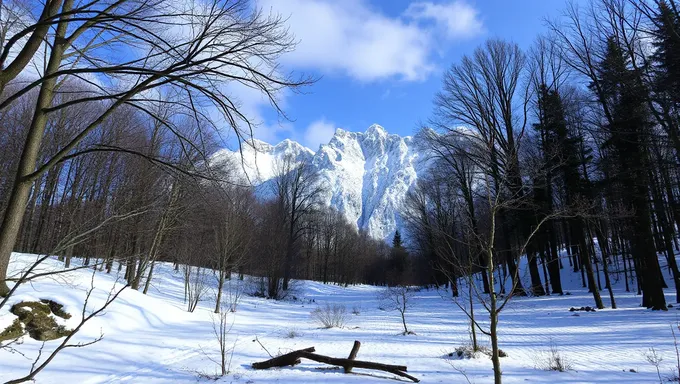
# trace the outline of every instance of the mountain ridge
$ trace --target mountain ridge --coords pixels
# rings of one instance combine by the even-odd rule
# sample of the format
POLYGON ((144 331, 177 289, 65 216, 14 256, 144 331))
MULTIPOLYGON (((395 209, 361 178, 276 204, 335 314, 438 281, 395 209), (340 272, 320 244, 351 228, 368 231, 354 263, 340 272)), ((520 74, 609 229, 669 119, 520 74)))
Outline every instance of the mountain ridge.
MULTIPOLYGON (((322 196, 324 203, 342 213, 347 220, 359 229, 366 230, 370 236, 377 239, 389 241, 396 230, 403 227, 400 211, 407 193, 414 185, 418 177, 427 167, 425 159, 414 144, 414 137, 392 134, 379 124, 372 124, 363 132, 352 132, 338 127, 328 143, 320 145, 316 152, 290 139, 286 139, 275 145, 254 139, 250 145, 245 145, 242 150, 243 157, 241 171, 255 186, 262 185, 275 178, 275 164, 286 156, 291 156, 297 161, 310 161, 319 170, 319 179, 326 187, 322 196)), ((225 149, 217 152, 212 159, 240 159, 240 152, 225 149)))

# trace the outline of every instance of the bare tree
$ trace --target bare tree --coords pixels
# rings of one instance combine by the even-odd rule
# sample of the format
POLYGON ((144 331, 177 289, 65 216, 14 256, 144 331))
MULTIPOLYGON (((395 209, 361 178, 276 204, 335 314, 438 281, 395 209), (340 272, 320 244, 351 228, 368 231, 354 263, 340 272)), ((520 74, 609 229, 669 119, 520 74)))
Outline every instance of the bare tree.
MULTIPOLYGON (((468 283, 478 301, 482 303, 489 316, 490 322, 487 329, 474 320, 474 316, 463 307, 462 308, 482 333, 490 337, 492 349, 492 360, 494 368, 494 383, 498 384, 502 383, 502 372, 500 362, 500 353, 498 332, 499 316, 513 296, 514 287, 520 276, 512 276, 510 294, 500 298, 497 292, 495 274, 498 265, 494 261, 498 248, 496 244, 497 224, 497 217, 505 210, 516 206, 517 201, 508 200, 504 198, 504 194, 496 192, 490 176, 486 176, 484 186, 488 211, 486 231, 476 238, 478 245, 486 255, 488 262, 485 272, 488 276, 490 291, 488 296, 478 289, 473 274, 467 275, 468 283)), ((542 226, 554 218, 559 217, 559 212, 555 212, 544 217, 532 230, 522 242, 518 250, 519 255, 525 254, 528 246, 542 226)))
POLYGON ((287 155, 276 167, 276 175, 273 186, 275 190, 275 201, 279 215, 281 215, 282 221, 287 232, 287 242, 285 258, 283 265, 283 279, 282 290, 288 290, 289 282, 292 277, 296 254, 298 253, 299 241, 307 229, 305 219, 319 208, 321 195, 325 189, 319 179, 318 169, 308 161, 299 161, 287 155))
POLYGON ((97 224, 88 223, 84 226, 86 229, 80 230, 80 228, 76 229, 64 236, 60 242, 52 251, 42 255, 37 255, 34 261, 21 270, 8 277, 8 280, 14 283, 7 295, 0 300, 0 309, 2 309, 22 285, 43 278, 48 278, 82 269, 97 267, 94 265, 82 265, 64 269, 56 270, 49 270, 41 269, 44 263, 54 255, 63 252, 64 250, 82 243, 95 236, 97 232, 100 232, 110 228, 111 225, 133 219, 146 213, 146 209, 142 208, 133 211, 117 213, 113 214, 97 224))
MULTIPOLYGON (((498 40, 490 40, 483 46, 477 49, 472 56, 464 56, 460 64, 453 65, 445 74, 443 89, 435 98, 435 115, 431 123, 439 132, 465 137, 464 144, 470 143, 477 151, 467 153, 474 162, 478 172, 491 176, 497 190, 508 199, 515 200, 525 194, 520 171, 519 156, 521 139, 525 136, 530 98, 530 86, 521 84, 526 68, 526 58, 517 45, 498 40)), ((498 223, 503 235, 497 240, 503 243, 502 253, 512 276, 518 277, 516 264, 517 252, 512 246, 514 237, 525 237, 529 228, 526 223, 524 210, 514 206, 517 214, 501 213, 498 223)), ((522 285, 519 279, 513 283, 514 294, 526 294, 522 285)))
POLYGON ((229 336, 234 324, 233 311, 228 309, 236 307, 236 303, 232 301, 226 302, 218 302, 218 306, 213 317, 213 331, 219 350, 219 359, 216 360, 209 356, 207 357, 219 366, 221 371, 221 376, 226 376, 229 372, 233 355, 237 340, 235 340, 233 345, 229 345, 229 336))
POLYGON ((395 310, 399 312, 404 330, 402 334, 405 335, 411 335, 416 334, 407 328, 406 313, 413 305, 414 298, 416 290, 412 287, 400 285, 397 286, 387 287, 379 294, 379 299, 383 308, 390 310, 395 310))
POLYGON ((232 271, 242 269, 245 263, 245 258, 252 244, 255 231, 253 227, 254 223, 255 199, 251 190, 239 187, 228 188, 228 186, 220 185, 215 188, 214 195, 211 201, 210 208, 213 213, 211 220, 215 238, 216 253, 216 267, 218 283, 215 313, 219 313, 223 289, 226 280, 231 278, 232 271))

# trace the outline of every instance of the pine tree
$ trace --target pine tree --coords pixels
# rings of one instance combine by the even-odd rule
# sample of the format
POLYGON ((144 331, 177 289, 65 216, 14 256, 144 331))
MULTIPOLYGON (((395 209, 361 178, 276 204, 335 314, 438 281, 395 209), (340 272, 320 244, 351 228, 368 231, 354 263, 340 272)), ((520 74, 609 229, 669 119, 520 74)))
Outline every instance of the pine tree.
MULTIPOLYGON (((675 150, 675 159, 680 163, 680 127, 678 123, 678 110, 680 103, 680 18, 675 5, 662 0, 658 2, 657 14, 651 20, 654 26, 652 30, 654 51, 651 57, 652 67, 654 76, 651 84, 655 111, 654 115, 661 126, 667 134, 675 150)), ((677 206, 672 209, 680 210, 677 206)))
MULTIPOLYGON (((539 87, 538 108, 539 122, 533 126, 540 134, 544 165, 544 181, 535 183, 534 192, 534 201, 537 206, 539 211, 542 216, 549 214, 553 211, 553 170, 551 165, 555 143, 554 135, 550 128, 554 123, 555 118, 553 108, 550 103, 550 94, 546 86, 543 84, 539 87), (542 186, 536 187, 541 184, 542 186)), ((557 232, 556 223, 552 220, 549 224, 544 226, 540 239, 539 251, 542 252, 547 261, 547 267, 550 278, 550 283, 555 294, 562 294, 561 280, 559 266, 559 255, 556 232, 557 232)))
POLYGON ((630 69, 624 53, 615 37, 610 37, 607 41, 605 56, 597 68, 601 92, 599 96, 602 104, 608 106, 610 117, 602 127, 606 138, 601 149, 612 157, 611 181, 618 184, 618 193, 609 197, 618 198, 629 217, 624 229, 627 233, 632 254, 636 261, 638 276, 641 283, 643 297, 642 306, 659 310, 666 310, 666 305, 662 285, 662 277, 655 248, 648 199, 650 181, 648 175, 648 136, 651 130, 648 110, 646 106, 646 90, 642 84, 639 73, 630 69))
POLYGON ((678 16, 666 1, 660 1, 658 4, 658 10, 654 22, 656 28, 653 32, 655 39, 653 43, 655 49, 652 59, 655 65, 656 73, 655 89, 668 95, 673 101, 676 104, 680 102, 680 20, 678 16))
POLYGON ((407 273, 409 266, 409 256, 407 251, 403 246, 400 232, 397 230, 393 238, 392 247, 390 254, 388 278, 388 283, 391 285, 400 285, 406 283, 405 278, 406 280, 407 273))
MULTIPOLYGON (((544 146, 543 151, 546 156, 546 168, 557 173, 563 186, 565 207, 572 212, 567 222, 572 239, 577 246, 581 264, 585 268, 589 289, 592 293, 597 308, 602 309, 603 304, 596 285, 592 265, 592 259, 586 239, 584 219, 578 214, 580 202, 586 198, 586 187, 583 179, 578 170, 580 163, 578 156, 578 138, 573 137, 568 129, 562 100, 557 90, 549 90, 543 85, 539 102, 543 118, 539 128, 542 132, 544 146)), ((552 207, 552 196, 545 199, 552 207)), ((555 271, 554 264, 551 268, 554 274, 559 275, 559 270, 555 271)), ((551 185, 552 179, 546 184, 551 185)))
POLYGON ((393 248, 403 248, 402 243, 401 235, 399 231, 400 230, 396 230, 393 238, 392 245, 393 248))

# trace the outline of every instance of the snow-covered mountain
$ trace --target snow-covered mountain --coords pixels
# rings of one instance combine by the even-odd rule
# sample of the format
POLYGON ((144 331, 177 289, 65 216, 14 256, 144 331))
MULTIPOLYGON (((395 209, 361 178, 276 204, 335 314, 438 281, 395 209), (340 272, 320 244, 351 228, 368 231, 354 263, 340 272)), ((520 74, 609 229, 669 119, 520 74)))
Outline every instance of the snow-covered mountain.
MULTIPOLYGON (((374 124, 364 132, 349 132, 338 128, 328 144, 324 144, 315 152, 291 140, 285 140, 274 146, 255 139, 252 146, 243 146, 243 166, 238 166, 254 185, 261 185, 274 178, 276 162, 289 155, 300 161, 309 159, 319 169, 320 181, 325 185, 324 200, 328 205, 343 213, 348 221, 365 230, 376 239, 390 240, 396 230, 402 227, 402 221, 399 213, 408 190, 413 186, 420 172, 424 171, 426 163, 414 144, 414 138, 390 134, 380 125, 374 124)), ((217 153, 213 159, 219 160, 230 159, 233 168, 234 160, 241 165, 241 158, 238 152, 224 150, 217 153)))

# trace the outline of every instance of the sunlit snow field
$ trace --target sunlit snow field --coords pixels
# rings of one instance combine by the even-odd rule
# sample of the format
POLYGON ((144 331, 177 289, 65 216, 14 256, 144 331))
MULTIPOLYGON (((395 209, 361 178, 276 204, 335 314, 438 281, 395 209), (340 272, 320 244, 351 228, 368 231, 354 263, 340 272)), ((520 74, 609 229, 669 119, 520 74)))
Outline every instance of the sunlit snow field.
MULTIPOLYGON (((244 295, 232 317, 234 323, 229 344, 234 347, 231 373, 217 381, 228 383, 386 383, 405 380, 384 372, 356 369, 352 375, 305 359, 299 366, 259 371, 249 368, 253 362, 267 360, 272 355, 313 346, 319 354, 345 358, 356 340, 363 342, 357 359, 406 366, 409 373, 425 383, 466 383, 463 371, 472 383, 493 383, 491 360, 487 358, 461 360, 447 356, 457 347, 470 342, 467 318, 445 291, 421 290, 406 315, 409 327, 416 335, 403 336, 399 313, 381 310, 377 295, 382 288, 362 285, 345 287, 302 281, 297 283, 296 300, 274 301, 244 295), (346 304, 349 320, 343 329, 323 329, 310 318, 310 311, 327 303, 346 304), (354 307, 360 310, 358 315, 350 313, 354 307)), ((500 348, 509 355, 502 359, 503 377, 505 383, 659 383, 656 369, 645 357, 652 345, 663 359, 660 366, 662 380, 672 375, 676 359, 671 327, 680 321, 680 311, 654 312, 639 307, 640 297, 624 291, 622 282, 617 283, 615 293, 619 310, 606 309, 591 313, 569 311, 570 307, 593 306, 592 297, 581 285, 580 275, 571 273, 566 265, 562 275, 565 288, 572 295, 514 298, 500 317, 500 348), (540 370, 551 344, 571 363, 573 370, 567 373, 540 370)), ((211 359, 218 359, 218 345, 213 334, 215 278, 211 275, 208 279, 212 287, 193 314, 186 311, 183 276, 168 264, 158 264, 149 294, 128 290, 102 315, 86 325, 72 342, 88 342, 104 333, 103 340, 91 346, 64 350, 37 378, 37 383, 180 383, 213 382, 209 377, 220 370, 211 359)), ((75 316, 65 324, 76 326, 85 295, 92 278, 91 269, 81 269, 56 278, 45 279, 23 286, 0 313, 0 328, 4 328, 15 317, 7 312, 12 303, 27 299, 51 298, 67 305, 66 310, 75 316)), ((0 350, 0 382, 26 375, 42 343, 26 337, 16 348, 25 355, 0 350)), ((91 300, 92 308, 102 303, 116 279, 116 274, 97 273, 94 278, 96 289, 91 300)), ((34 255, 14 254, 11 268, 18 269, 35 259, 34 255)), ((62 264, 51 258, 43 268, 59 268, 62 264)), ((479 305, 475 311, 481 323, 485 313, 479 305)), ((670 288, 667 292, 668 303, 674 303, 674 294, 670 288)), ((60 341, 46 343, 46 349, 54 348, 60 341)), ((605 289, 602 294, 606 306, 610 305, 605 289)), ((481 344, 488 344, 488 339, 479 334, 481 344)))

